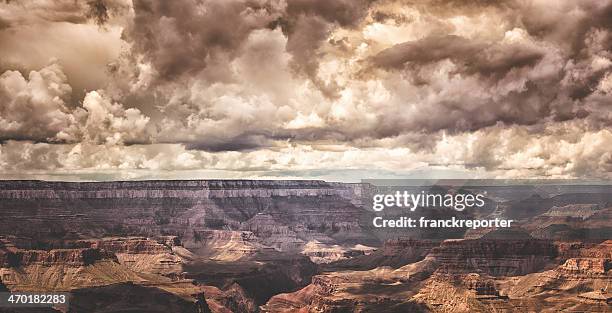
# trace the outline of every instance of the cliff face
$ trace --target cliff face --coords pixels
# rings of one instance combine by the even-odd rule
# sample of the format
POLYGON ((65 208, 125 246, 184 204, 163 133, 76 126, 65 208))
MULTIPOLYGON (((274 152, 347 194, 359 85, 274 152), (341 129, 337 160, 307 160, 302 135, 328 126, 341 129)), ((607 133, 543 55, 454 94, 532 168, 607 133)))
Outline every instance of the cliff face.
POLYGON ((115 255, 119 263, 136 272, 158 274, 171 277, 179 277, 182 270, 182 258, 178 256, 174 253, 173 248, 181 248, 179 239, 173 236, 162 236, 155 239, 141 237, 109 238, 82 240, 78 240, 66 244, 78 247, 88 247, 98 249, 115 255))
POLYGON ((15 259, 17 260, 15 266, 25 266, 37 264, 43 265, 45 266, 59 264, 74 266, 84 266, 92 264, 96 261, 104 259, 114 259, 114 255, 97 249, 56 249, 48 251, 40 250, 30 250, 18 252, 15 259))
POLYGON ((569 243, 557 243, 557 249, 565 262, 555 270, 565 276, 579 279, 612 277, 612 240, 608 240, 599 244, 569 243))
MULTIPOLYGON (((240 286, 236 284, 233 284, 225 290, 220 290, 219 288, 211 286, 206 286, 202 287, 204 290, 204 296, 212 312, 217 313, 249 312, 256 312, 257 307, 253 300, 248 297, 240 286)), ((207 312, 205 310, 201 313, 207 312)))
POLYGON ((43 250, 27 250, 19 249, 0 241, 0 268, 15 268, 34 265, 48 266, 57 265, 63 265, 75 267, 90 265, 99 260, 116 260, 115 254, 95 248, 59 249, 55 249, 47 251, 43 250))
POLYGON ((608 240, 598 244, 591 243, 573 242, 558 242, 555 244, 557 248, 558 254, 561 259, 578 258, 584 257, 589 258, 605 258, 612 259, 612 240, 608 240))
POLYGON ((427 258, 432 259, 441 264, 439 271, 445 271, 451 273, 465 273, 482 271, 487 274, 495 276, 510 276, 523 275, 537 271, 546 267, 556 256, 557 252, 555 246, 549 241, 531 239, 521 240, 491 240, 482 239, 478 240, 467 240, 445 241, 438 247, 432 249, 427 258))
POLYGON ((358 222, 364 211, 354 204, 360 201, 360 185, 322 182, 324 181, 228 181, 152 181, 130 182, 74 183, 27 181, 0 181, 0 234, 9 235, 19 238, 28 238, 31 242, 46 243, 53 247, 54 241, 79 238, 135 235, 139 236, 156 237, 162 235, 174 235, 189 241, 198 231, 207 229, 228 230, 255 230, 265 243, 275 246, 280 250, 299 250, 303 242, 295 236, 311 233, 320 233, 340 241, 366 242, 377 240, 361 228, 358 222), (268 226, 257 214, 265 214, 274 222, 268 226))
MULTIPOLYGON (((170 246, 166 245, 165 238, 164 239, 164 244, 158 242, 144 237, 128 237, 126 238, 106 238, 102 239, 80 240, 73 243, 73 245, 78 246, 100 249, 114 253, 146 254, 170 253, 172 251, 170 246)), ((174 243, 172 239, 170 239, 172 244, 174 243)))
POLYGON ((535 194, 529 198, 518 200, 510 201, 504 205, 506 216, 515 219, 530 217, 534 217, 538 215, 545 214, 552 209, 553 215, 560 213, 560 208, 568 207, 581 208, 578 210, 572 210, 572 214, 575 214, 586 206, 593 207, 593 206, 608 207, 612 206, 612 194, 609 186, 585 186, 579 193, 577 189, 572 192, 564 193, 547 198, 535 194))
POLYGON ((569 274, 582 274, 586 276, 606 276, 608 272, 612 270, 612 259, 596 258, 571 258, 566 261, 562 266, 560 266, 559 270, 569 274))
POLYGON ((333 183, 321 181, 306 181, 276 180, 272 181, 256 180, 191 180, 187 181, 138 181, 81 183, 63 182, 19 181, 0 181, 0 199, 78 199, 163 198, 211 198, 266 197, 311 196, 337 195, 350 200, 358 197, 354 196, 360 191, 353 184, 333 183))

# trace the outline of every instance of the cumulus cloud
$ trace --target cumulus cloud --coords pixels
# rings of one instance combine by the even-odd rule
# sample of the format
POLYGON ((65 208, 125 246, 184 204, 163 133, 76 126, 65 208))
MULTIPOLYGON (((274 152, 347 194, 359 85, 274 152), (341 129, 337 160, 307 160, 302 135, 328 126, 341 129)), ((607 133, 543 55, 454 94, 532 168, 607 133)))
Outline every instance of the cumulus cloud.
POLYGON ((115 102, 96 91, 92 91, 87 94, 83 101, 83 107, 87 112, 87 118, 83 126, 83 131, 85 135, 85 140, 96 143, 107 144, 140 143, 149 141, 147 130, 147 126, 150 118, 143 115, 138 109, 134 108, 125 109, 120 103, 115 102))
POLYGON ((275 177, 292 176, 312 178, 323 172, 360 171, 374 176, 381 172, 397 177, 412 175, 416 172, 447 170, 470 172, 480 178, 519 178, 532 177, 565 178, 582 177, 611 179, 612 159, 608 148, 612 142, 612 133, 608 130, 586 131, 581 124, 567 123, 561 127, 550 127, 540 134, 525 126, 506 128, 495 127, 471 133, 444 136, 435 141, 431 150, 417 150, 401 147, 386 147, 358 148, 347 145, 338 145, 332 147, 309 145, 287 145, 271 149, 265 148, 244 152, 229 151, 209 152, 188 149, 182 144, 156 144, 121 146, 108 146, 85 143, 64 145, 18 141, 10 141, 0 146, 0 164, 11 164, 11 168, 3 165, 2 172, 5 176, 27 173, 38 175, 55 171, 98 172, 108 175, 108 179, 121 179, 125 173, 135 174, 133 170, 140 170, 144 173, 174 171, 218 171, 229 177, 275 177))
POLYGON ((205 169, 234 172, 237 177, 272 177, 281 173, 311 173, 336 169, 397 171, 441 168, 508 177, 608 177, 611 157, 604 148, 610 144, 612 89, 612 1, 412 1, 208 0, 170 1, 124 0, 71 1, 36 1, 0 3, 0 111, 1 167, 31 168, 41 172, 61 169, 97 171, 179 171, 205 169))
POLYGON ((118 144, 142 142, 149 141, 147 125, 150 118, 145 116, 137 109, 133 108, 125 109, 122 104, 114 102, 102 93, 91 91, 83 98, 82 106, 71 108, 66 105, 71 96, 72 90, 60 66, 56 64, 52 64, 38 71, 31 71, 27 78, 17 71, 7 71, 0 76, 0 139, 5 140, 23 140, 54 143, 86 141, 101 144, 118 144))
POLYGON ((75 118, 67 107, 66 102, 71 98, 72 87, 66 83, 66 77, 58 65, 54 64, 37 71, 30 72, 27 78, 17 71, 7 71, 0 75, 0 139, 19 139, 40 141, 53 140, 57 134, 70 127, 76 122, 75 118))

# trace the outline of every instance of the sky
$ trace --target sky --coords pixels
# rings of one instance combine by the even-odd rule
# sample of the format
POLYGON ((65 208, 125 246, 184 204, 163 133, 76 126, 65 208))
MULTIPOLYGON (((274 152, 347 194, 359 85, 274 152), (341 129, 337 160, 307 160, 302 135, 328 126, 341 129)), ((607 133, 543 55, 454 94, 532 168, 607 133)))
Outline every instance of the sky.
POLYGON ((292 178, 355 181, 368 178, 573 178, 606 179, 612 177, 612 0, 555 1, 541 0, 492 1, 486 0, 403 0, 375 1, 349 0, 197 0, 175 1, 111 0, 38 0, 4 1, 0 1, 0 179, 93 180, 239 178, 249 179, 287 179, 292 178))

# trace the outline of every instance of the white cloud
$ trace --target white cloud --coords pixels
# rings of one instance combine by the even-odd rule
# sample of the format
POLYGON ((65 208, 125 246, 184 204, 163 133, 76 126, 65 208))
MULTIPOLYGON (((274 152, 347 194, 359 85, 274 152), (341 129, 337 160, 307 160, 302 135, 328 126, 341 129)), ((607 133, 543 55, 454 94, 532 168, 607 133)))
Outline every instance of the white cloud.
POLYGON ((87 112, 87 118, 84 126, 85 139, 95 143, 112 145, 135 142, 144 142, 149 141, 147 132, 147 128, 150 118, 143 115, 138 109, 134 108, 124 109, 121 104, 114 102, 110 99, 97 91, 92 91, 87 94, 83 101, 83 107, 87 112))
POLYGON ((72 87, 66 82, 66 78, 59 65, 53 64, 38 71, 31 71, 26 79, 21 73, 16 71, 7 71, 0 75, 0 138, 17 138, 33 140, 53 140, 58 133, 74 124, 75 119, 65 103, 71 98, 72 87))

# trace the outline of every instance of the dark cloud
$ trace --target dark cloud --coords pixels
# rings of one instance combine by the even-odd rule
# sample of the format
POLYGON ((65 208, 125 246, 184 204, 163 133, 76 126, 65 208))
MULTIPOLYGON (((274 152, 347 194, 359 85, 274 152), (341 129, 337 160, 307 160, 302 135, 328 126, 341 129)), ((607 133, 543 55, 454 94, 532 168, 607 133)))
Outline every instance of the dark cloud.
MULTIPOLYGON (((331 23, 337 23, 343 27, 353 27, 358 25, 367 13, 368 4, 374 1, 368 0, 342 0, 336 1, 314 0, 287 0, 287 17, 294 19, 301 16, 318 16, 331 23)), ((289 23, 289 32, 291 32, 291 23, 289 23)))
POLYGON ((245 1, 241 0, 223 1, 197 1, 165 2, 138 0, 134 2, 135 19, 123 33, 127 41, 133 43, 134 51, 145 56, 146 60, 152 63, 160 78, 165 81, 179 78, 184 75, 193 76, 201 71, 216 58, 234 59, 246 39, 252 31, 263 28, 281 28, 288 38, 286 49, 293 57, 292 65, 296 72, 307 76, 324 94, 331 96, 337 91, 336 86, 324 83, 317 75, 319 59, 319 49, 334 27, 356 27, 367 14, 369 1, 353 1, 291 0, 286 3, 286 7, 273 1, 245 1))
POLYGON ((405 79, 424 90, 432 91, 440 87, 443 92, 433 92, 426 103, 409 117, 401 114, 393 114, 379 130, 386 135, 398 135, 405 131, 437 132, 443 130, 453 132, 473 131, 500 123, 526 125, 589 118, 589 107, 593 94, 610 71, 610 52, 608 48, 609 28, 600 28, 596 18, 581 37, 582 47, 579 55, 569 54, 563 46, 531 36, 528 31, 517 28, 506 32, 503 38, 495 39, 467 38, 455 35, 439 36, 435 35, 393 46, 372 57, 370 61, 372 65, 389 71, 400 71, 405 79), (447 72, 451 80, 441 87, 439 70, 447 72), (465 83, 464 90, 452 88, 452 81, 465 83), (451 61, 452 66, 444 65, 443 60, 451 61))
POLYGON ((544 175, 589 175, 612 168, 604 146, 612 142, 609 128, 612 124, 612 1, 576 1, 400 0, 369 1, 351 0, 196 0, 178 1, 128 0, 38 1, 0 2, 0 135, 0 168, 15 164, 20 168, 45 169, 106 167, 111 168, 184 169, 212 166, 225 169, 314 168, 341 166, 386 166, 385 157, 393 158, 392 166, 427 164, 544 175), (49 167, 29 163, 43 163, 47 154, 49 167), (28 153, 27 162, 17 160, 28 153))
POLYGON ((372 61, 375 65, 386 68, 402 68, 407 62, 418 64, 434 62, 449 58, 458 59, 466 59, 473 56, 486 47, 484 43, 474 41, 455 35, 448 35, 446 36, 432 36, 416 41, 399 44, 384 50, 375 56, 372 61))
POLYGON ((288 0, 287 4, 286 13, 271 25, 275 27, 279 24, 287 36, 287 50, 293 57, 293 66, 298 73, 305 74, 327 97, 333 97, 337 95, 338 89, 334 84, 327 84, 317 77, 319 66, 319 49, 326 40, 331 30, 336 26, 348 28, 356 27, 367 16, 369 5, 372 1, 364 0, 343 0, 337 1, 313 0, 288 0))
POLYGON ((312 80, 318 88, 322 90, 327 96, 332 96, 335 92, 334 86, 328 86, 317 77, 318 67, 319 67, 318 50, 331 29, 331 25, 323 19, 317 16, 304 16, 299 18, 291 28, 291 32, 288 37, 286 50, 293 56, 292 60, 292 64, 297 73, 304 74, 312 80))
POLYGON ((0 2, 0 6, 4 9, 7 15, 3 16, 4 12, 0 11, 0 29, 10 27, 17 27, 27 25, 34 23, 43 23, 64 22, 76 24, 80 24, 87 23, 91 21, 100 25, 106 23, 112 14, 124 14, 129 7, 127 0, 61 0, 53 1, 25 0, 23 1, 6 1, 0 2))
POLYGON ((179 78, 183 75, 194 75, 204 69, 211 58, 226 54, 233 58, 237 50, 248 36, 252 30, 263 28, 276 18, 275 8, 260 1, 242 1, 238 0, 224 1, 158 1, 136 0, 134 4, 135 17, 133 21, 123 34, 125 40, 133 44, 133 52, 144 55, 146 60, 151 62, 162 80, 169 80, 179 78))
MULTIPOLYGON (((588 1, 569 1, 553 3, 548 3, 544 2, 539 6, 528 5, 530 3, 523 3, 514 13, 517 19, 526 30, 532 35, 545 40, 557 43, 559 46, 565 48, 569 56, 573 58, 579 57, 585 47, 585 40, 588 32, 595 28, 599 28, 608 29, 612 28, 612 3, 609 1, 586 0, 588 1)), ((607 48, 611 48, 610 43, 607 48)))
POLYGON ((101 25, 105 24, 109 18, 109 10, 106 4, 103 0, 93 0, 87 2, 89 8, 86 13, 87 17, 94 20, 96 24, 101 25))
POLYGON ((0 18, 0 30, 2 30, 9 27, 10 25, 9 21, 6 20, 1 17, 0 18))
POLYGON ((469 73, 478 73, 485 76, 496 75, 504 75, 514 68, 531 67, 538 63, 544 56, 544 50, 531 47, 526 47, 518 45, 503 46, 495 45, 489 48, 471 55, 466 55, 462 60, 467 68, 469 73))
POLYGON ((407 66, 417 67, 427 63, 437 62, 446 59, 452 60, 467 74, 479 74, 487 76, 505 74, 512 69, 535 65, 544 55, 543 49, 518 45, 499 45, 476 40, 472 40, 454 35, 432 36, 416 41, 399 44, 384 50, 372 58, 372 62, 377 66, 389 69, 400 68, 407 66))
POLYGON ((194 150, 199 150, 211 152, 238 151, 252 151, 252 150, 270 147, 274 145, 273 141, 269 137, 264 135, 245 134, 231 138, 206 138, 200 141, 195 140, 186 143, 186 148, 194 150))

